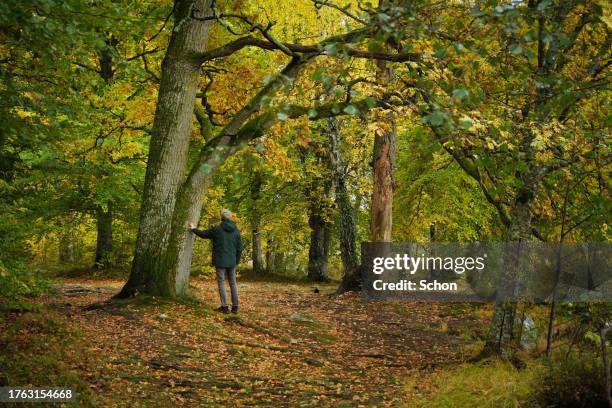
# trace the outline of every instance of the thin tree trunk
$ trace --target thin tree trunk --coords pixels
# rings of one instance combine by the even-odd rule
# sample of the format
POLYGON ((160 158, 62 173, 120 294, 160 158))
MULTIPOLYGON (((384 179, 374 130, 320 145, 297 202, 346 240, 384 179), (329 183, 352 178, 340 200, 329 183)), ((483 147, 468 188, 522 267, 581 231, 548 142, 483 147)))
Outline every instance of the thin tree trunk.
POLYGON ((66 231, 59 234, 59 262, 62 264, 71 264, 75 262, 75 251, 74 234, 70 231, 66 231))
POLYGON ((101 268, 108 269, 111 265, 110 258, 113 247, 112 228, 112 205, 110 201, 107 205, 107 209, 99 208, 96 213, 97 231, 96 251, 94 265, 95 268, 101 268))
POLYGON ((607 334, 611 327, 610 323, 605 324, 600 331, 601 341, 601 350, 602 354, 603 364, 605 383, 605 392, 608 404, 610 408, 612 408, 612 378, 611 374, 610 363, 608 353, 607 338, 607 334))
POLYGON ((262 243, 261 240, 261 235, 258 228, 252 230, 252 256, 253 270, 254 274, 258 275, 262 275, 265 271, 262 243))
POLYGON ((251 201, 250 202, 250 213, 252 233, 252 262, 254 275, 262 275, 265 271, 265 267, 264 263, 263 250, 260 231, 261 215, 258 205, 259 198, 261 193, 262 179, 260 172, 254 169, 253 173, 253 177, 250 188, 251 201))
POLYGON ((562 218, 561 229, 559 237, 559 244, 557 250, 554 287, 551 296, 551 301, 547 332, 546 356, 550 358, 552 351, 552 346, 554 334, 554 323, 556 319, 556 311, 558 287, 561 274, 561 246, 565 237, 565 228, 567 212, 567 205, 569 193, 569 182, 564 197, 562 209, 562 218))
MULTIPOLYGON (((130 278, 118 296, 127 297, 139 291, 162 296, 173 296, 177 294, 175 270, 168 266, 176 266, 176 244, 171 255, 166 254, 171 239, 175 245, 178 241, 192 240, 185 226, 172 238, 172 228, 175 224, 175 209, 182 180, 185 174, 196 92, 199 78, 200 64, 192 55, 205 51, 210 23, 193 19, 192 14, 202 16, 210 11, 210 0, 177 0, 175 4, 175 24, 165 57, 162 64, 162 75, 153 127, 144 185, 139 228, 130 278)), ((188 189, 181 194, 183 214, 187 218, 189 197, 198 196, 198 190, 188 189)))
POLYGON ((552 351, 552 346, 554 338, 554 325, 556 318, 557 295, 559 279, 561 271, 561 248, 559 243, 559 247, 557 250, 557 255, 555 273, 555 281, 553 289, 551 296, 551 300, 549 316, 547 328, 546 356, 550 358, 552 351))
MULTIPOLYGON (((112 208, 112 202, 108 200, 106 211, 101 207, 96 208, 96 218, 97 230, 96 249, 94 263, 94 268, 98 269, 102 268, 107 269, 111 266, 110 257, 113 245, 112 234, 112 221, 113 217, 112 208)), ((98 51, 98 59, 100 68, 99 75, 107 85, 111 83, 114 76, 113 59, 110 47, 115 47, 118 42, 111 34, 105 39, 106 47, 98 51)))
POLYGON ((327 121, 327 130, 328 136, 330 157, 329 161, 333 184, 335 189, 335 200, 339 213, 339 235, 341 256, 343 267, 343 275, 341 283, 337 289, 337 293, 359 290, 361 286, 361 280, 359 264, 356 248, 356 226, 354 210, 346 184, 346 176, 344 168, 344 161, 342 155, 340 136, 339 121, 335 118, 329 118, 327 121))
POLYGON ((275 249, 274 240, 273 238, 268 238, 267 241, 265 259, 266 257, 266 271, 269 273, 273 273, 276 269, 276 253, 275 249))
POLYGON ((275 267, 275 272, 277 273, 281 273, 281 274, 286 272, 286 256, 284 252, 280 251, 275 256, 275 263, 274 261, 275 267))
POLYGON ((589 245, 587 245, 589 244, 585 245, 586 252, 587 270, 587 291, 591 291, 595 290, 595 283, 593 277, 593 270, 591 261, 592 261, 589 245))
MULTIPOLYGON (((305 195, 308 201, 309 226, 311 231, 307 271, 307 276, 310 281, 328 281, 328 258, 330 239, 330 223, 328 219, 329 215, 329 201, 332 185, 332 181, 321 176, 316 176, 310 180, 310 184, 305 191, 305 195)), ((305 163, 306 154, 311 152, 322 169, 329 169, 329 152, 321 146, 314 143, 304 153, 301 160, 305 163)))

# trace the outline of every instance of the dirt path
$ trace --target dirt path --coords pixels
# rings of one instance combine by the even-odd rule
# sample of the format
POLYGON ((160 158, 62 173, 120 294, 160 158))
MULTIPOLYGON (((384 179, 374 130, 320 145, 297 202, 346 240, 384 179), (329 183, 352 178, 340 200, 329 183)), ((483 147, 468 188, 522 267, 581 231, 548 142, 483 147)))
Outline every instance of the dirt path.
POLYGON ((461 361, 464 348, 469 342, 460 336, 462 327, 478 324, 463 305, 435 305, 419 303, 364 302, 357 293, 331 297, 333 286, 318 285, 319 293, 315 293, 313 285, 257 282, 240 282, 241 312, 238 316, 217 314, 211 310, 217 301, 214 282, 195 280, 193 292, 199 300, 183 304, 133 301, 126 305, 89 309, 88 306, 107 299, 120 288, 120 281, 86 281, 66 280, 55 295, 45 297, 44 302, 71 326, 79 330, 90 359, 74 368, 97 397, 97 404, 127 406, 167 406, 171 403, 189 406, 353 406, 365 405, 388 406, 402 405, 411 391, 406 389, 406 380, 461 361))

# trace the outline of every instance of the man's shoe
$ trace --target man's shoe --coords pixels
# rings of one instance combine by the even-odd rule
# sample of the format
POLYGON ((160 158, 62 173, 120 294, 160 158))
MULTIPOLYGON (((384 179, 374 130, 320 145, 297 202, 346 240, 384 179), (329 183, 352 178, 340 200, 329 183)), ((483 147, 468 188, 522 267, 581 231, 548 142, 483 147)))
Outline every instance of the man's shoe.
POLYGON ((229 310, 227 306, 221 306, 213 310, 226 314, 229 314, 229 310))
POLYGON ((231 313, 236 314, 238 313, 238 306, 232 306, 231 313))

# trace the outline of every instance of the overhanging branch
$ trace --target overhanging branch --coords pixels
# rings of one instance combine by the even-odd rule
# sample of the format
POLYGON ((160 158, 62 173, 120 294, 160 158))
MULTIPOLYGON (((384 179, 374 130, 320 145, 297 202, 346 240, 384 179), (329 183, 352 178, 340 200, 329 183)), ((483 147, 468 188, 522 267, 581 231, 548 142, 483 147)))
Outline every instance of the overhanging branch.
MULTIPOLYGON (((246 47, 250 46, 272 51, 277 50, 285 52, 287 50, 293 53, 320 55, 325 53, 325 47, 333 43, 350 44, 358 38, 370 35, 366 30, 360 29, 341 35, 328 38, 317 44, 306 45, 291 43, 282 43, 282 47, 272 42, 249 35, 237 39, 224 45, 196 56, 196 59, 201 63, 215 59, 228 56, 246 47)), ((418 61, 422 60, 421 54, 415 53, 395 53, 373 52, 352 48, 348 46, 341 52, 355 58, 359 58, 390 61, 395 62, 418 61)))

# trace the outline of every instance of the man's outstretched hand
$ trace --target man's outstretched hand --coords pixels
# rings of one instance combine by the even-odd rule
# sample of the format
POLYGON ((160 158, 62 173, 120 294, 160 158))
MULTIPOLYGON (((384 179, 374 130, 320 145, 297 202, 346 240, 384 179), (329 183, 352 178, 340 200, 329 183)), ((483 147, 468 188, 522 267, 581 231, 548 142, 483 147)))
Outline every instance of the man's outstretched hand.
POLYGON ((192 230, 196 228, 195 224, 191 223, 189 223, 188 226, 189 229, 192 230))

